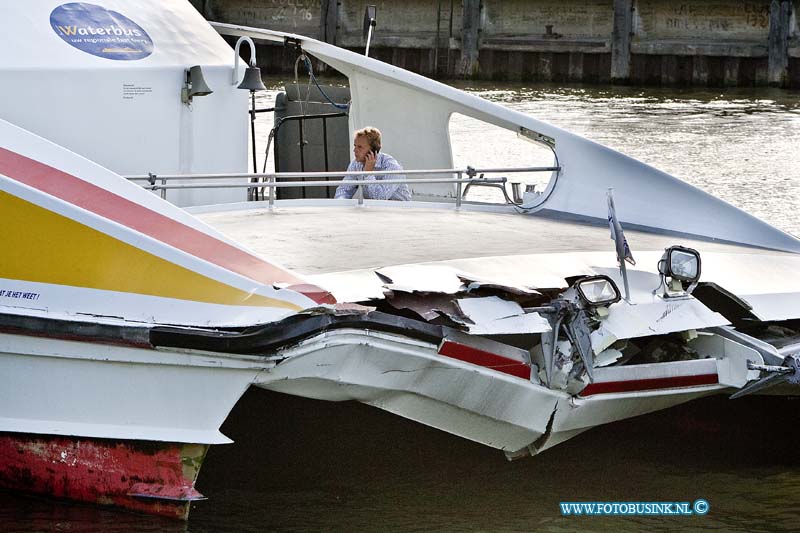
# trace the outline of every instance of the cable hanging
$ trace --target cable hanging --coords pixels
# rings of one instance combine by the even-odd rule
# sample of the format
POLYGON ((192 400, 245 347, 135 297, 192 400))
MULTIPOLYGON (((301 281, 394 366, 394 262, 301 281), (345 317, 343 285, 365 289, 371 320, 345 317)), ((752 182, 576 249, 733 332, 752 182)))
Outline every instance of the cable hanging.
POLYGON ((304 54, 299 57, 304 61, 310 77, 313 82, 324 98, 333 106, 338 109, 345 110, 349 110, 350 104, 339 104, 333 101, 325 92, 319 84, 313 72, 311 62, 307 56, 304 54))

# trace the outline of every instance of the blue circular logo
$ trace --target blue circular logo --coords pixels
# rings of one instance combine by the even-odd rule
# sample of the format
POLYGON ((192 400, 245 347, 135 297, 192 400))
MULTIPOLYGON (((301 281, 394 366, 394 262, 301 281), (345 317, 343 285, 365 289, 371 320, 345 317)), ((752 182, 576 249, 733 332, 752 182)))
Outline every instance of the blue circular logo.
POLYGON ((139 60, 147 57, 153 52, 153 41, 143 28, 123 15, 94 4, 75 2, 58 6, 50 13, 50 24, 56 34, 73 47, 95 56, 115 60, 139 60))

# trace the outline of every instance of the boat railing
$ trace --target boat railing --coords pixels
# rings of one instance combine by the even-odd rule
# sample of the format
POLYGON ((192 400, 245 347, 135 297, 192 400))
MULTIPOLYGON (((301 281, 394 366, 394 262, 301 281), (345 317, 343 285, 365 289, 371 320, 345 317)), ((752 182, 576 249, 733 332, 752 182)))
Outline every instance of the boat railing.
POLYGON ((276 196, 275 189, 286 187, 327 187, 345 184, 358 186, 357 197, 360 206, 364 202, 363 185, 370 185, 372 181, 348 180, 329 180, 333 177, 389 176, 442 175, 452 177, 404 179, 383 179, 380 184, 452 184, 456 186, 456 207, 460 207, 463 198, 471 187, 480 186, 497 188, 501 190, 507 203, 517 204, 521 201, 520 183, 512 182, 514 199, 509 198, 506 188, 508 181, 506 176, 493 178, 485 177, 486 174, 502 174, 544 172, 557 172, 562 169, 558 166, 518 167, 477 169, 470 167, 463 169, 396 170, 384 171, 285 172, 267 173, 170 174, 166 175, 153 174, 125 176, 129 180, 134 182, 145 181, 141 185, 145 190, 160 191, 161 197, 166 199, 167 190, 230 188, 247 188, 251 190, 253 199, 259 199, 259 189, 263 199, 264 191, 269 191, 268 204, 273 208, 276 196), (283 181, 294 179, 308 180, 308 178, 326 178, 319 181, 283 181), (224 180, 249 179, 244 183, 229 183, 224 180), (211 182, 204 180, 222 180, 211 182))

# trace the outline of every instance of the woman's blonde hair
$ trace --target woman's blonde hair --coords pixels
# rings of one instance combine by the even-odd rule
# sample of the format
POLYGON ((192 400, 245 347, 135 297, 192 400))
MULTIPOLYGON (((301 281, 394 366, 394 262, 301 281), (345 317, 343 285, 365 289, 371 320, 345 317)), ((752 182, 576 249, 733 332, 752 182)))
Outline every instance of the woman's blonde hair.
POLYGON ((381 131, 374 127, 366 127, 356 131, 354 134, 354 138, 365 136, 371 148, 376 151, 378 151, 382 148, 381 141, 381 131))

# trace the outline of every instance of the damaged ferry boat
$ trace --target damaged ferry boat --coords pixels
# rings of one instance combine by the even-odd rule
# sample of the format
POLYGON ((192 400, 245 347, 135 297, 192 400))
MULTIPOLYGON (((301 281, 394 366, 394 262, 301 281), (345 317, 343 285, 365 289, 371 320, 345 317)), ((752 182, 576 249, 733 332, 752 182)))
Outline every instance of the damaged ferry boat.
POLYGON ((308 38, 258 29, 208 23, 184 0, 95 0, 91 3, 34 0, 0 5, 4 45, 0 51, 0 216, 3 221, 0 296, 0 487, 186 519, 191 501, 202 498, 194 486, 208 446, 230 442, 218 429, 248 386, 330 401, 356 400, 500 450, 510 459, 534 455, 593 427, 711 395, 797 394, 800 377, 800 241, 724 202, 652 167, 541 121, 368 57, 308 38), (248 98, 260 82, 257 71, 239 60, 240 43, 278 44, 259 53, 288 53, 303 78, 279 98, 288 110, 274 122, 287 128, 275 137, 276 165, 300 172, 248 173, 248 98), (381 128, 413 194, 412 202, 327 198, 345 170, 329 163, 343 144, 345 166, 353 130, 369 125, 381 128), (547 163, 527 169, 454 169, 449 124, 454 113, 504 128, 549 154, 547 163), (494 205, 462 201, 467 187, 506 186, 507 176, 521 170, 546 175, 547 185, 494 205), (321 63, 345 76, 349 90, 322 87, 312 73, 321 63), (299 147, 299 162, 285 155, 292 145, 299 147), (239 41, 234 50, 220 34, 239 41), (325 162, 305 165, 308 156, 325 162))

